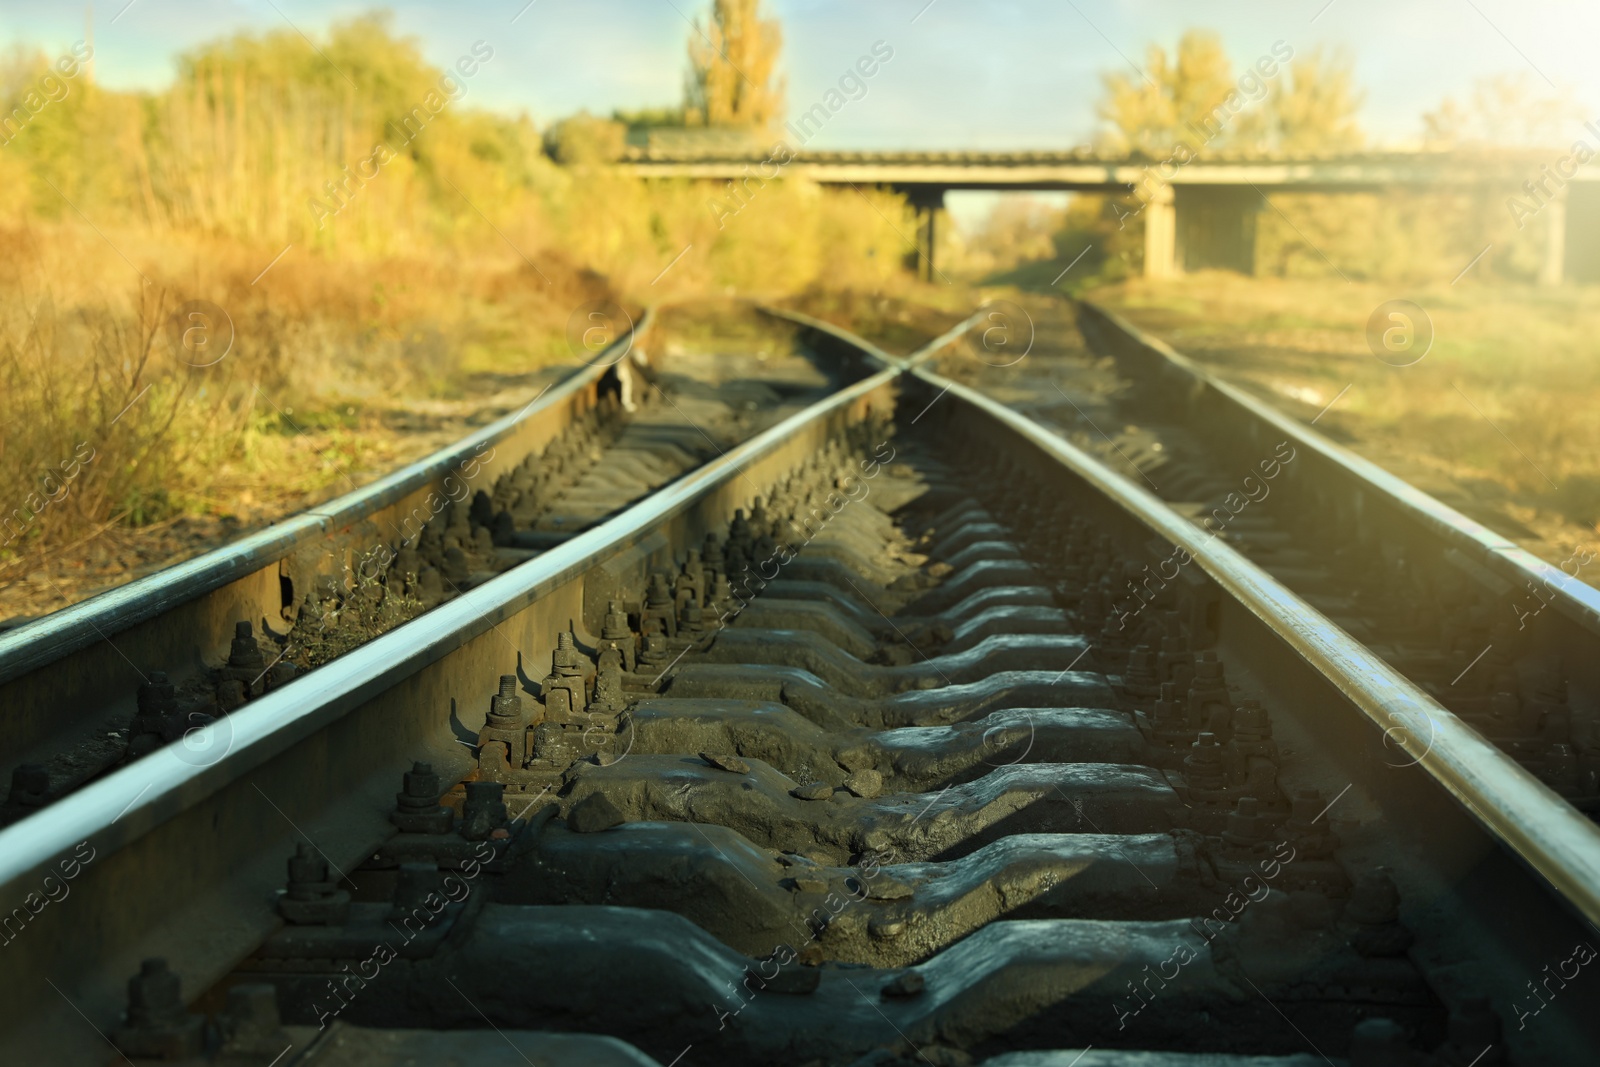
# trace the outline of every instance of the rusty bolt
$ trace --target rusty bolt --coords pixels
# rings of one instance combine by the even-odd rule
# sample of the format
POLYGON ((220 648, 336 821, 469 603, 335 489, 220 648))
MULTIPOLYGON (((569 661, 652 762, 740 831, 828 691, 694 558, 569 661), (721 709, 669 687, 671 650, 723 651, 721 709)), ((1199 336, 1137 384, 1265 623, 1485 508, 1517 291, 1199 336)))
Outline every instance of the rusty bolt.
POLYGON ((203 1051, 205 1018, 189 1015, 182 1000, 178 975, 169 970, 166 959, 151 958, 143 961, 140 972, 129 981, 128 994, 127 1025, 116 1032, 114 1044, 123 1055, 152 1059, 176 1060, 198 1056, 203 1051))
POLYGON ((180 978, 168 968, 165 958, 150 958, 142 962, 140 973, 129 980, 129 1005, 127 1015, 129 1024, 136 1027, 158 1026, 179 1020, 186 1014, 180 993, 180 978))
POLYGON ((278 901, 278 911, 288 922, 299 925, 342 925, 348 917, 350 895, 331 880, 328 861, 311 845, 302 841, 288 863, 288 882, 285 893, 278 901))
POLYGON ((1247 850, 1267 839, 1269 826, 1267 820, 1260 815, 1258 798, 1254 797, 1239 797, 1237 803, 1236 810, 1229 815, 1227 827, 1221 835, 1228 844, 1247 850))
POLYGON ((460 830, 467 840, 486 840, 510 821, 504 798, 504 784, 498 782, 472 781, 465 783, 466 796, 460 830))
POLYGON ((440 834, 449 832, 452 820, 452 811, 440 804, 441 781, 428 762, 415 762, 412 770, 403 774, 403 790, 396 794, 396 810, 390 814, 390 821, 403 832, 440 834))

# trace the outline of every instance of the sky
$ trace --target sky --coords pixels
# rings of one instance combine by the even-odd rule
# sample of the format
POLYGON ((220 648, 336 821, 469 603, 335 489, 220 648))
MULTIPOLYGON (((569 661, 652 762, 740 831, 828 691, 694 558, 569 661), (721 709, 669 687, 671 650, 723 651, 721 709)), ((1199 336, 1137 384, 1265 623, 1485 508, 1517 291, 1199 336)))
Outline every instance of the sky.
MULTIPOLYGON (((869 81, 866 95, 835 115, 808 148, 1059 149, 1086 143, 1097 133, 1094 106, 1104 71, 1137 72, 1151 43, 1172 47, 1184 30, 1201 26, 1218 32, 1236 66, 1248 65, 1281 40, 1298 53, 1318 45, 1344 46, 1354 58, 1357 80, 1366 92, 1361 124, 1377 142, 1401 148, 1420 136, 1422 114, 1448 96, 1463 97, 1481 77, 1522 71, 1541 90, 1570 92, 1588 115, 1600 119, 1600 68, 1593 55, 1600 33, 1600 2, 1589 0, 1000 0, 766 0, 785 31, 783 70, 791 113, 810 107, 880 41, 894 54, 869 81)), ((681 98, 689 23, 709 9, 710 0, 394 0, 390 4, 320 0, 116 0, 88 5, 43 0, 0 0, 0 45, 23 44, 57 54, 85 36, 86 13, 92 8, 97 80, 114 88, 157 88, 170 81, 175 55, 209 40, 241 31, 291 27, 314 43, 330 23, 382 6, 392 11, 397 31, 418 37, 427 56, 443 67, 482 40, 496 51, 472 84, 478 104, 551 121, 571 113, 676 104, 681 98)))

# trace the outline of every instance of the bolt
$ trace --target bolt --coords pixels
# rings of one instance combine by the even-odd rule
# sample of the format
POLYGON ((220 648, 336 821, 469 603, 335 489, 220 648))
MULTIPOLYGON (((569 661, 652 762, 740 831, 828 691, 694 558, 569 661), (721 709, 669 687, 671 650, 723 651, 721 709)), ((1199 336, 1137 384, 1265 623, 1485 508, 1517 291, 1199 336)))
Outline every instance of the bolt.
POLYGON ((1349 932, 1349 943, 1364 957, 1395 957, 1405 952, 1412 942, 1412 935, 1399 922, 1399 894, 1386 867, 1377 867, 1365 873, 1355 882, 1346 905, 1346 918, 1355 925, 1349 932))
POLYGON ((721 573, 723 568, 724 558, 720 540, 714 532, 708 532, 705 539, 701 554, 706 569, 721 573))
POLYGON ((402 796, 425 799, 431 802, 436 801, 440 791, 440 779, 434 774, 430 763, 419 761, 414 763, 412 770, 403 774, 404 790, 402 796))
POLYGON ((288 860, 288 882, 285 893, 278 901, 278 912, 290 923, 300 925, 342 925, 348 917, 350 895, 330 879, 328 862, 311 844, 302 842, 297 847, 296 854, 288 860))
POLYGON ((1155 737, 1169 744, 1180 747, 1189 746, 1196 739, 1197 731, 1196 726, 1190 722, 1189 703, 1179 698, 1180 688, 1175 682, 1166 682, 1161 684, 1161 696, 1154 705, 1152 716, 1155 737))
POLYGON ((1186 638, 1180 635, 1171 635, 1161 638, 1161 650, 1158 657, 1158 673, 1165 678, 1169 678, 1186 689, 1193 681, 1193 657, 1186 638))
POLYGON ((1191 799, 1208 803, 1222 799, 1224 780, 1222 750, 1215 734, 1206 731, 1200 733, 1184 762, 1191 799))
POLYGON ((404 773, 402 791, 396 794, 396 810, 390 814, 390 821, 403 832, 440 834, 449 832, 453 816, 451 810, 439 804, 441 781, 429 762, 415 762, 411 771, 404 773))
POLYGON ((180 993, 180 978, 169 970, 165 958, 149 958, 142 961, 140 973, 128 982, 129 997, 128 1021, 131 1026, 148 1027, 169 1024, 182 1018, 185 1012, 180 993))
POLYGON ((318 899, 322 894, 322 889, 329 884, 329 866, 320 853, 310 843, 298 843, 296 854, 288 860, 288 894, 291 899, 307 901, 318 899))
POLYGON ((230 650, 229 666, 264 668, 264 660, 258 643, 253 634, 252 623, 242 620, 235 623, 235 633, 230 650))
POLYGON ((1283 825, 1284 834, 1293 842, 1298 854, 1310 859, 1321 859, 1330 856, 1338 844, 1338 839, 1325 822, 1318 821, 1326 809, 1319 791, 1313 788, 1301 788, 1296 791, 1291 801, 1290 815, 1283 825))
POLYGON ((619 601, 613 599, 609 603, 607 613, 605 617, 601 636, 607 640, 622 640, 633 635, 628 623, 628 618, 619 601))
POLYGON ((523 717, 521 696, 517 693, 518 680, 516 675, 500 675, 498 693, 492 699, 488 725, 497 728, 513 728, 525 725, 523 717))
POLYGON ((1240 702, 1232 717, 1232 724, 1235 735, 1241 741, 1256 742, 1271 738, 1270 716, 1257 700, 1248 698, 1240 702))
POLYGON ((1285 827, 1297 833, 1316 833, 1313 821, 1322 811, 1319 791, 1314 788, 1300 788, 1295 790, 1291 803, 1291 813, 1285 827))
POLYGON ((1241 848, 1248 849, 1266 839, 1267 822, 1260 816, 1258 798, 1246 796, 1238 798, 1236 809, 1229 817, 1227 828, 1222 834, 1223 839, 1230 844, 1241 848))
POLYGON ((560 631, 558 635, 558 644, 552 655, 552 665, 554 672, 566 676, 571 676, 582 673, 581 654, 576 648, 574 637, 571 631, 560 631))
POLYGON ((1156 671, 1156 655, 1149 644, 1140 644, 1130 652, 1126 677, 1127 686, 1131 689, 1135 687, 1154 689, 1159 683, 1156 671))
POLYGON ((176 689, 164 671, 151 671, 147 682, 138 687, 136 701, 139 714, 165 716, 174 710, 176 702, 176 689))
POLYGON ((499 782, 473 781, 465 783, 466 796, 460 830, 467 840, 484 840, 489 838, 495 830, 505 827, 509 821, 509 816, 504 800, 504 784, 499 782))
POLYGON ((129 980, 126 1025, 115 1032, 114 1045, 124 1056, 150 1060, 187 1060, 200 1055, 203 1050, 205 1034, 204 1017, 189 1015, 182 1000, 178 975, 169 970, 165 958, 151 958, 143 961, 139 973, 129 980))

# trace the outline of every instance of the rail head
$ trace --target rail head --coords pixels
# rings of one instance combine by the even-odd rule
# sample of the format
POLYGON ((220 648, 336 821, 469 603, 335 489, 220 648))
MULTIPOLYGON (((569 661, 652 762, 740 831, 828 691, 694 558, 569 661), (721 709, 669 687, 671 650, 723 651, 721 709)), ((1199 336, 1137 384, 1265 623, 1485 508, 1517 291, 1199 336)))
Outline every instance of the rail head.
POLYGON ((1233 548, 1180 516, 1147 490, 1127 480, 1044 427, 965 386, 920 368, 906 372, 940 396, 947 395, 976 409, 1061 465, 1159 538, 1187 553, 1221 589, 1276 633, 1291 650, 1336 687, 1378 730, 1387 732, 1441 788, 1473 814, 1486 831, 1524 861, 1590 922, 1600 923, 1600 828, 1554 791, 1368 649, 1233 548))

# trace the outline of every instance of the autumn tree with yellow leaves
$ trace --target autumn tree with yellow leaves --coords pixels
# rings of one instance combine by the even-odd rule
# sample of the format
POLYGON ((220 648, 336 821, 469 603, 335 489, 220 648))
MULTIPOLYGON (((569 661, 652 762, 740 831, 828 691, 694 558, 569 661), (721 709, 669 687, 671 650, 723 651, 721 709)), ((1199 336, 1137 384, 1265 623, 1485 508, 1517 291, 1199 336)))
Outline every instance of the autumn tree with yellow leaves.
POLYGON ((1319 48, 1299 53, 1279 42, 1251 64, 1236 68, 1215 33, 1193 29, 1184 34, 1171 55, 1159 44, 1149 47, 1144 70, 1135 73, 1111 72, 1102 77, 1104 93, 1096 109, 1105 126, 1101 145, 1115 152, 1138 152, 1159 160, 1172 155, 1176 145, 1185 144, 1192 155, 1212 151, 1280 152, 1341 151, 1358 148, 1364 140, 1356 117, 1364 97, 1355 85, 1352 59, 1347 53, 1319 48))
POLYGON ((764 132, 777 124, 783 110, 784 84, 775 74, 783 34, 776 19, 762 18, 761 0, 714 0, 710 20, 704 25, 697 20, 688 47, 690 70, 686 86, 685 119, 691 125, 743 127, 764 132))

